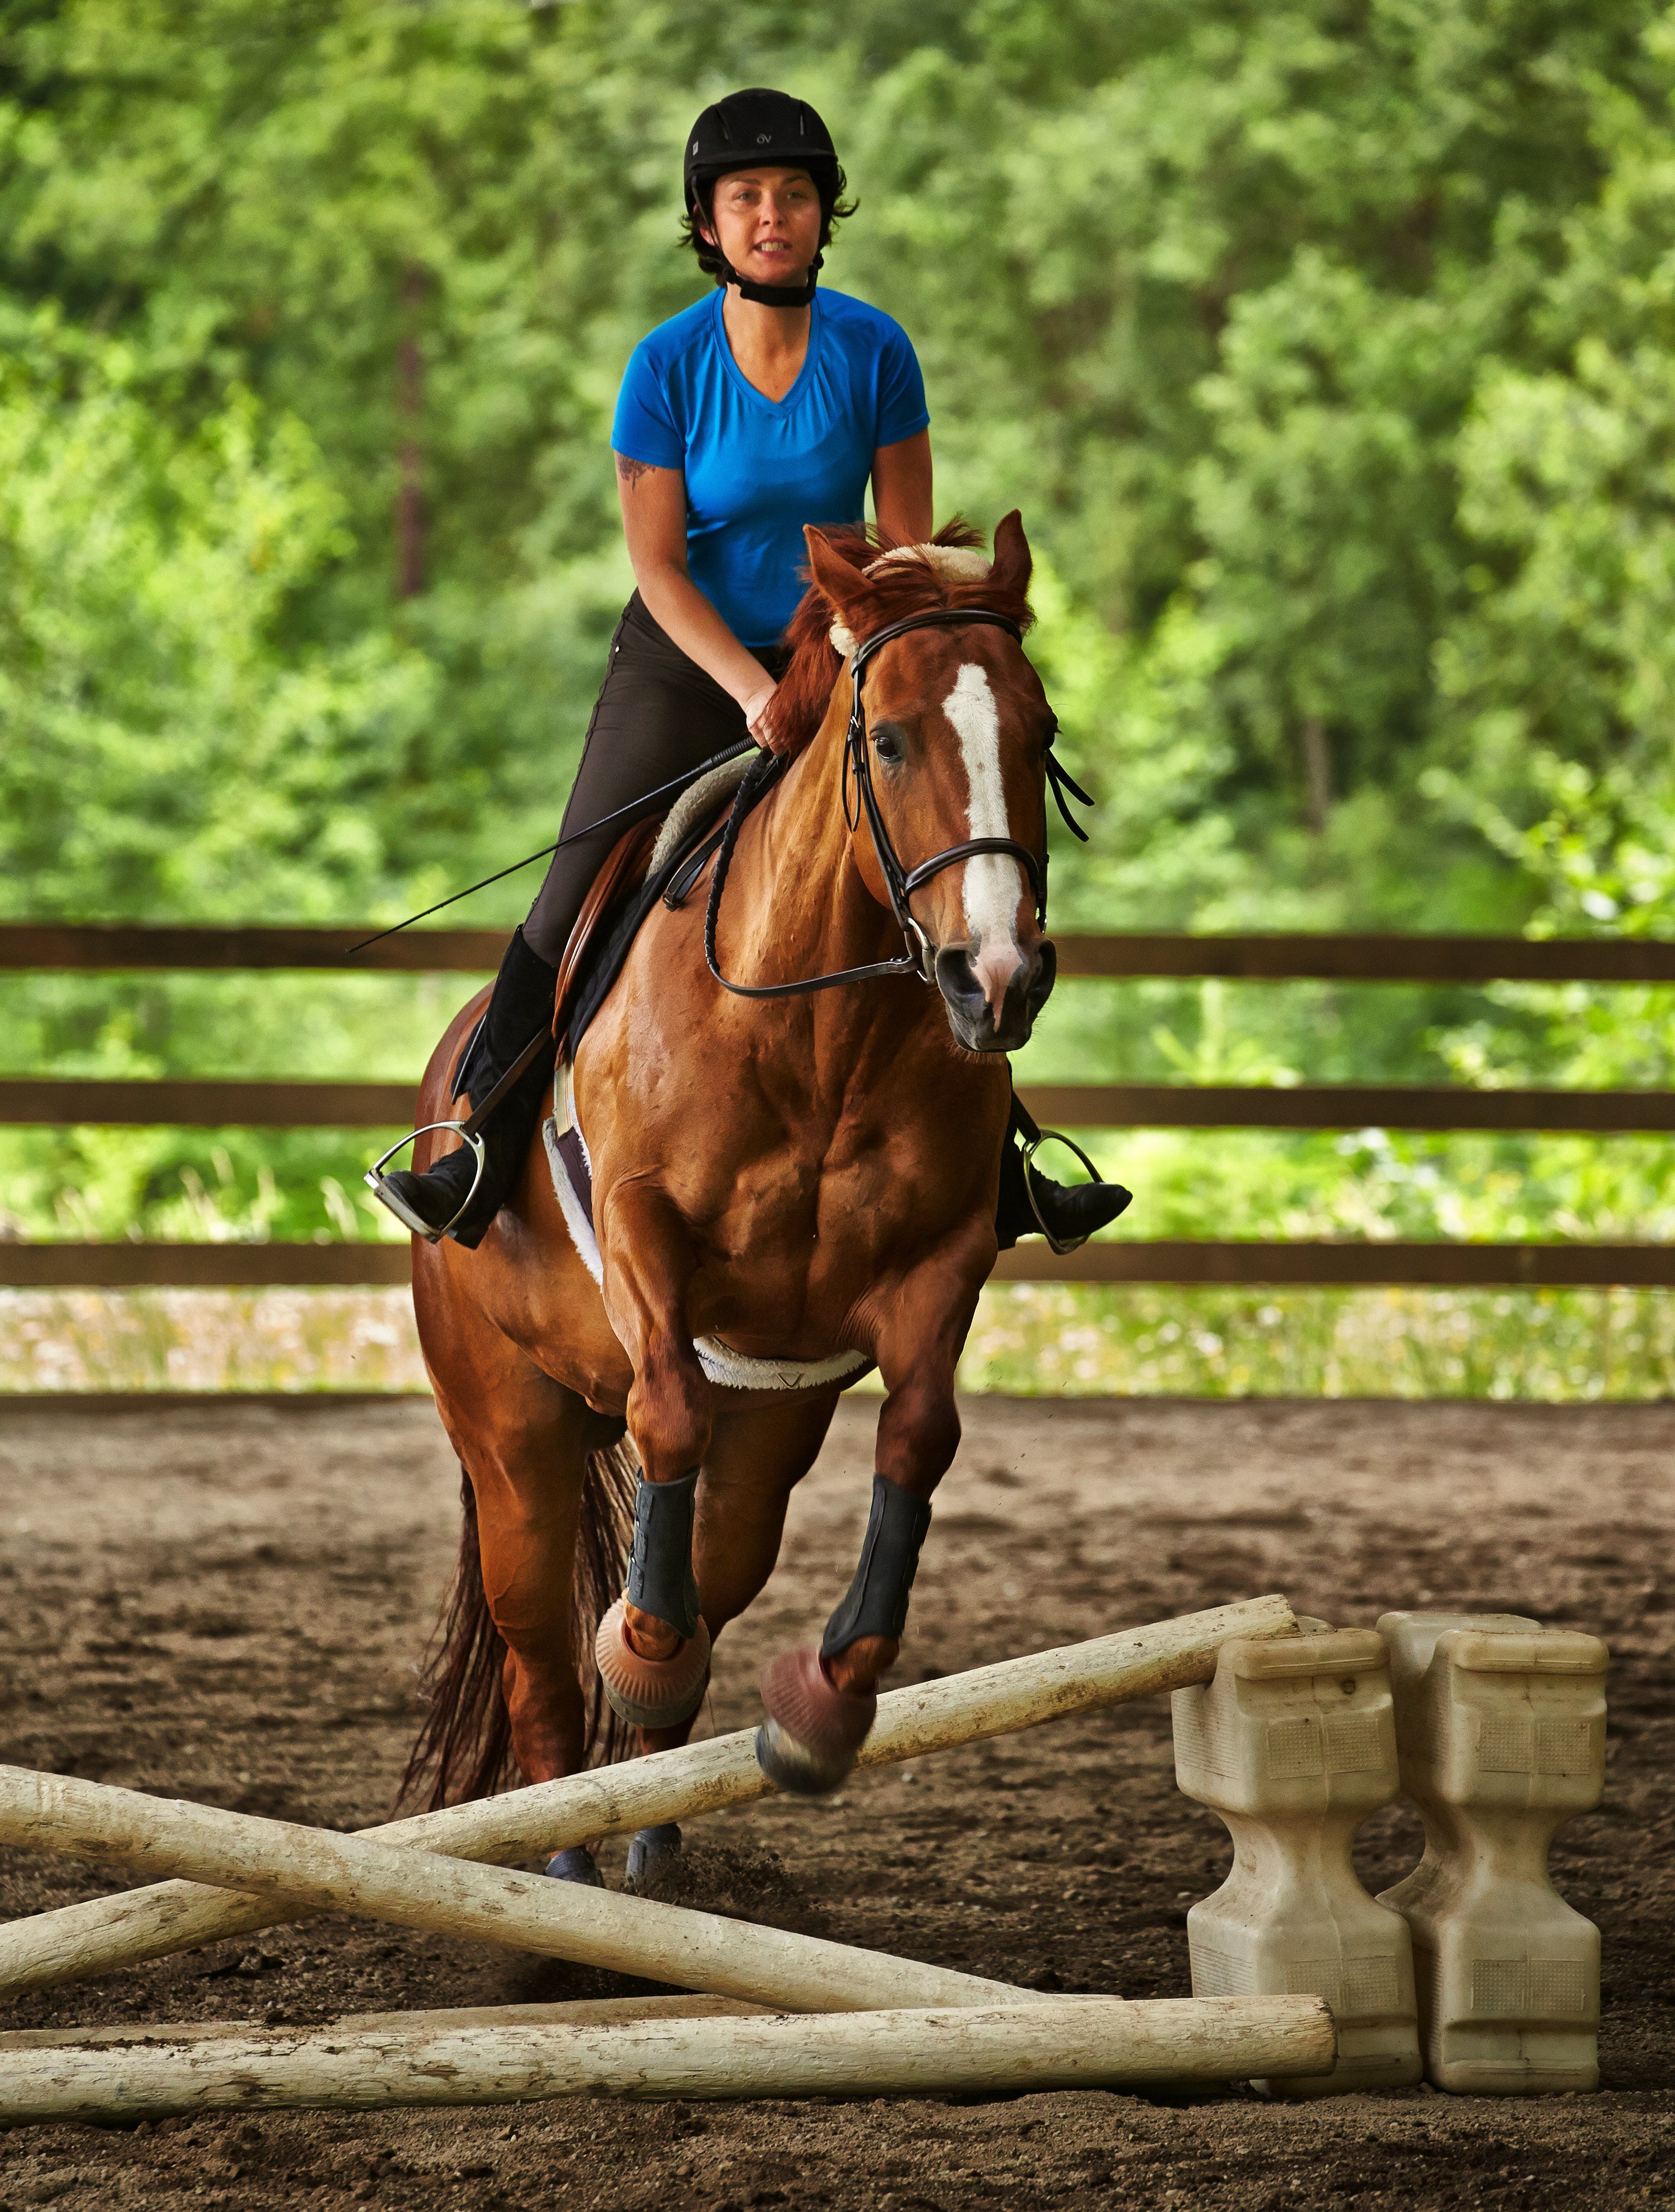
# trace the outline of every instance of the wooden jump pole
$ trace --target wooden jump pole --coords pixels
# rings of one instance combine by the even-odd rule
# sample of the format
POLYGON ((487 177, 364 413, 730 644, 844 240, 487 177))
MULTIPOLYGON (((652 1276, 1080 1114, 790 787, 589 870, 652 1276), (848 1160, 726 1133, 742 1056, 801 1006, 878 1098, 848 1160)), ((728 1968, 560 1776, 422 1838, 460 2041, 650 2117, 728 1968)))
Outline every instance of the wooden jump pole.
POLYGON ((176 1800, 163 1800, 80 1779, 0 1765, 0 1842, 288 1899, 320 1911, 342 1910, 397 1924, 507 1945, 690 1989, 748 1999, 792 2012, 871 2010, 901 2003, 941 2008, 1025 2002, 1028 1994, 1010 1985, 767 1927, 532 1875, 176 1800))
POLYGON ((1336 2060, 1336 2033, 1329 2007, 1315 1996, 1124 2002, 1107 1997, 1059 1997, 1045 2005, 1004 2005, 975 2010, 899 2009, 820 2016, 664 2020, 618 2027, 393 2028, 353 2033, 290 2031, 165 2046, 9 2051, 0 2073, 0 2123, 128 2120, 172 2114, 302 2106, 340 2109, 520 2102, 590 2094, 636 2099, 1019 2092, 1325 2074, 1336 2060))
MULTIPOLYGON (((891 1764, 1211 1679, 1221 1645, 1232 1638, 1294 1633, 1294 1619, 1283 1596, 1269 1595, 890 1691, 880 1698, 876 1723, 859 1756, 862 1768, 891 1764)), ((775 1793, 754 1759, 753 1731, 742 1732, 371 1828, 366 1832, 388 1845, 487 1863, 512 1863, 594 1838, 684 1820, 775 1793)), ((0 1927, 0 1990, 12 1994, 52 1986, 309 1916, 312 1908, 297 1900, 242 1895, 177 1881, 54 1910, 0 1927)))
MULTIPOLYGON (((309 2032, 338 2037, 399 2029, 413 2036, 470 2027, 516 2029, 548 2027, 616 2026, 650 2020, 731 2016, 771 2017, 773 2008, 733 1998, 694 1993, 423 2009, 397 2009, 340 2015, 309 2032)), ((264 2024, 248 2020, 211 2020, 190 2022, 119 2021, 0 2032, 0 2070, 8 2051, 35 2049, 166 2045, 261 2039, 264 2024)))

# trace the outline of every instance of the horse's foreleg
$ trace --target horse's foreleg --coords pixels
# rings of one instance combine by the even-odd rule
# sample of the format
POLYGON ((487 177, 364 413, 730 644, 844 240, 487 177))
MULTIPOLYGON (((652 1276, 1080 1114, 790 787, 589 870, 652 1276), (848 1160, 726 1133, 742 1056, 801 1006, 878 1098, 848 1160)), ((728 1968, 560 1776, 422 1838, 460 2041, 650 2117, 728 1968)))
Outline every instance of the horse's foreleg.
POLYGON ((659 1192, 631 1182, 612 1187, 600 1212, 606 1312, 635 1370, 625 1413, 642 1467, 625 1591, 601 1621, 596 1652, 606 1696, 619 1716, 647 1730, 673 1729, 696 1714, 708 1679, 710 1638, 701 1613, 692 1560, 693 1527, 699 1468, 709 1443, 712 1420, 712 1391, 693 1348, 685 1309, 694 1263, 683 1224, 659 1192))
POLYGON ((762 1689, 768 1717, 758 1737, 758 1759, 767 1773, 783 1786, 812 1795, 831 1789, 850 1770, 875 1717, 877 1682, 898 1656, 911 1590, 930 1517, 930 1498, 957 1450, 960 1431, 954 1393, 955 1371, 987 1267, 975 1268, 964 1255, 945 1257, 913 1271, 887 1304, 875 1350, 887 1395, 879 1421, 871 1509, 857 1571, 844 1601, 831 1617, 819 1650, 783 1653, 770 1667, 762 1689))
MULTIPOLYGON (((695 1534, 695 1562, 704 1618, 712 1640, 752 1602, 767 1581, 778 1555, 790 1492, 817 1458, 832 1418, 839 1393, 822 1390, 777 1403, 728 1408, 722 1399, 699 1485, 695 1534)), ((673 1821, 638 1832, 630 1850, 629 1874, 638 1881, 654 1874, 659 1862, 680 1849, 680 1827, 673 1821)), ((675 1725, 642 1729, 642 1748, 651 1753, 685 1744, 692 1724, 691 1717, 675 1725)))
POLYGON ((955 1455, 961 1431, 954 1394, 954 1372, 970 1315, 950 1345, 938 1331, 927 1348, 914 1330, 908 1337, 915 1350, 880 1344, 880 1366, 889 1389, 877 1427, 873 1499, 861 1558, 850 1589, 827 1624, 820 1650, 826 1672, 840 1689, 868 1696, 898 1656, 911 1589, 931 1516, 930 1498, 955 1455))
MULTIPOLYGON (((767 1582, 778 1554, 790 1492, 814 1463, 831 1424, 839 1393, 822 1389, 778 1403, 720 1408, 697 1492, 694 1560, 703 1617, 712 1642, 751 1604, 767 1582)), ((647 1751, 673 1747, 687 1740, 691 1721, 642 1733, 647 1751)))

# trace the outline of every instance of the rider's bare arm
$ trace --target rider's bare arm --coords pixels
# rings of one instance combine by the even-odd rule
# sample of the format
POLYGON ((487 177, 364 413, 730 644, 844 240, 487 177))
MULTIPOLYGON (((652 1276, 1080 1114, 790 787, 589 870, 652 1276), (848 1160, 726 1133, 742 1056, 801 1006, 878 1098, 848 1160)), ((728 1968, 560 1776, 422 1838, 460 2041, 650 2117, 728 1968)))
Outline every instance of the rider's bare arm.
POLYGON ((881 532, 898 542, 917 544, 929 541, 934 531, 932 454, 929 430, 923 430, 910 438, 875 450, 872 468, 872 482, 876 519, 881 532))
POLYGON ((717 611, 691 580, 687 567, 685 494, 683 471, 655 466, 618 454, 615 458, 619 499, 630 562, 644 605, 667 635, 743 708, 751 734, 762 743, 768 739, 767 712, 776 686, 759 662, 733 634, 717 611))

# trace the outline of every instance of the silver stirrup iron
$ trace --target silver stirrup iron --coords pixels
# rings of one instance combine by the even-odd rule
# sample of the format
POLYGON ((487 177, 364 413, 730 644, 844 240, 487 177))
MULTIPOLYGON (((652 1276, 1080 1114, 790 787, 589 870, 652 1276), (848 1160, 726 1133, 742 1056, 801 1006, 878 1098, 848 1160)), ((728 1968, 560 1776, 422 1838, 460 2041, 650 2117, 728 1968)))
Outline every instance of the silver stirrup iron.
POLYGON ((409 1230, 433 1244, 441 1242, 466 1213, 482 1182, 486 1164, 486 1146, 481 1135, 460 1120, 448 1120, 420 1126, 388 1148, 363 1175, 363 1182, 385 1206, 409 1230), (466 1199, 446 1224, 438 1229, 423 1221, 391 1188, 381 1173, 389 1159, 424 1134, 439 1129, 456 1133, 472 1150, 477 1165, 466 1199))
POLYGON ((1051 1140, 1065 1146, 1086 1169, 1093 1183, 1102 1186, 1106 1181, 1083 1149, 1062 1132, 1044 1129, 1022 1146, 1026 1190, 1036 1222, 1053 1253, 1063 1256, 1081 1249, 1089 1239, 1087 1235, 1062 1242, 1052 1234, 1045 1219, 1035 1194, 1033 1160, 1041 1146, 1051 1140))
POLYGON ((520 1078, 551 1042, 551 1030, 539 1030, 465 1120, 449 1119, 420 1126, 386 1151, 365 1174, 362 1181, 406 1228, 433 1243, 438 1243, 454 1228, 468 1211, 482 1183, 486 1168, 486 1146, 479 1132, 520 1078), (439 1129, 454 1133, 472 1148, 475 1159, 475 1173, 465 1201, 444 1225, 436 1229, 423 1221, 393 1192, 381 1172, 390 1158, 423 1134, 439 1129))

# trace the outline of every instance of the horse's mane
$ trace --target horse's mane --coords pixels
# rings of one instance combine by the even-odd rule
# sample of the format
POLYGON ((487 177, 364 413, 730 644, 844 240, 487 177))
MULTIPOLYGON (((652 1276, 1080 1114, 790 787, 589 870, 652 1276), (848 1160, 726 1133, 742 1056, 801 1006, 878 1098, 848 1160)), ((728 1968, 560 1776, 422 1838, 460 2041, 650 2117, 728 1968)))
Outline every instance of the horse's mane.
MULTIPOLYGON (((942 606, 979 605, 996 609, 1026 629, 1034 617, 1023 592, 1002 588, 991 576, 965 578, 950 575, 870 525, 826 527, 819 534, 855 568, 864 570, 886 552, 903 551, 903 557, 883 563, 868 577, 869 594, 863 606, 851 606, 841 618, 858 641, 915 611, 942 606)), ((842 659, 829 635, 838 612, 813 579, 783 636, 791 658, 774 697, 774 751, 794 757, 807 747, 824 720, 842 659)), ((938 530, 929 544, 936 548, 982 549, 983 534, 957 517, 938 530)))

